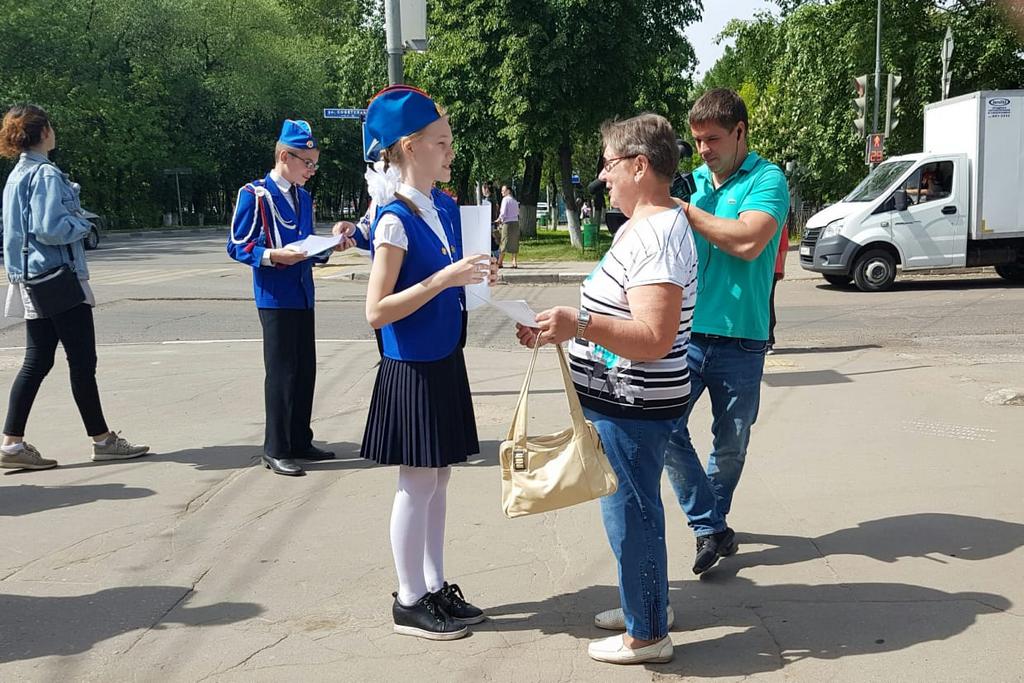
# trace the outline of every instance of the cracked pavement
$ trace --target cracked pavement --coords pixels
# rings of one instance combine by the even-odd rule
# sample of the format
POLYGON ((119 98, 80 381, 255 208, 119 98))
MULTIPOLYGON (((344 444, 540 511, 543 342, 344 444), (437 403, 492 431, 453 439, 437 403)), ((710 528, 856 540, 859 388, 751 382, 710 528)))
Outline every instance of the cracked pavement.
MULTIPOLYGON (((509 521, 500 513, 497 454, 530 356, 513 346, 509 329, 491 313, 475 314, 467 357, 474 388, 483 454, 455 470, 449 491, 447 574, 491 616, 463 640, 438 644, 392 634, 389 593, 395 589, 387 526, 396 473, 357 458, 377 353, 362 320, 361 283, 319 281, 316 439, 338 452, 338 460, 311 464, 305 478, 276 477, 255 464, 262 438, 262 358, 244 271, 225 271, 219 239, 160 239, 136 257, 137 240, 113 239, 89 258, 97 277, 100 387, 110 425, 153 445, 153 456, 122 463, 90 463, 61 358, 44 384, 29 424, 29 439, 62 466, 50 471, 0 475, 0 680, 37 681, 668 681, 672 680, 847 681, 1024 681, 1018 649, 1024 628, 1024 461, 1020 460, 1024 407, 985 402, 995 391, 1024 387, 1024 291, 985 277, 916 279, 891 294, 873 296, 835 290, 803 277, 779 285, 780 351, 767 359, 761 412, 731 519, 741 550, 699 580, 690 573, 694 543, 665 481, 675 661, 648 667, 613 667, 588 660, 586 643, 607 634, 591 626, 593 614, 617 604, 616 577, 596 504, 509 521)), ((535 381, 530 418, 536 434, 565 427, 557 367, 549 356, 535 381)), ((21 323, 4 319, 0 327, 0 374, 8 386, 20 363, 21 323)), ((575 287, 507 287, 501 296, 528 299, 537 307, 576 301, 575 287)), ((690 424, 700 452, 706 454, 710 416, 704 399, 690 424)))

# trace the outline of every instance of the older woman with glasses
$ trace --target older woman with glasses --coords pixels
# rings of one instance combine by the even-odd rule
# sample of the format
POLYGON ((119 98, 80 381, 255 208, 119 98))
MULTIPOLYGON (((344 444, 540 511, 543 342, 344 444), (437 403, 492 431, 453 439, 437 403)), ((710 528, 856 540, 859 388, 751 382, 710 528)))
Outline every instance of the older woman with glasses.
POLYGON ((669 607, 664 512, 659 490, 666 446, 674 424, 683 414, 689 400, 689 377, 686 356, 696 292, 697 265, 690 225, 668 191, 680 160, 674 131, 666 119, 652 113, 602 125, 605 162, 600 177, 608 186, 611 202, 630 218, 616 234, 613 245, 581 287, 580 307, 556 307, 538 315, 536 328, 517 326, 522 345, 571 342, 569 348, 574 383, 588 420, 594 423, 620 484, 616 493, 601 500, 603 523, 618 566, 621 608, 597 614, 594 622, 600 627, 626 633, 590 643, 589 655, 596 660, 621 664, 667 662, 673 657, 673 645, 667 634, 673 618, 669 607))

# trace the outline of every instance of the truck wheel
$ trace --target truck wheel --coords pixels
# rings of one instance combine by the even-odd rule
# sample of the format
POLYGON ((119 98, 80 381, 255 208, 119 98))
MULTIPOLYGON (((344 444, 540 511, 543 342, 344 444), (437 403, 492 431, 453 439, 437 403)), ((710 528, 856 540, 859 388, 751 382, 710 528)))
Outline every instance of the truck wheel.
POLYGON ((997 274, 1008 281, 1018 283, 1024 283, 1024 266, 1016 264, 1003 264, 995 267, 997 274))
POLYGON ((866 252, 857 259, 853 271, 853 277, 857 286, 861 291, 868 292, 886 291, 892 287, 896 276, 896 260, 887 250, 875 249, 866 252))
POLYGON ((846 275, 824 274, 823 277, 828 283, 836 287, 844 288, 851 284, 853 277, 846 275))

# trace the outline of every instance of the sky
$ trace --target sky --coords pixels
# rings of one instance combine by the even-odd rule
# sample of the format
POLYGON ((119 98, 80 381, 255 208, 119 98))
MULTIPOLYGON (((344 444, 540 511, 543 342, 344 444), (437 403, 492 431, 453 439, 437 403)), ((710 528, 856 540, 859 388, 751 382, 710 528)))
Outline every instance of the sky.
POLYGON ((777 10, 776 6, 767 0, 704 0, 704 16, 702 21, 687 28, 686 33, 695 49, 699 64, 696 75, 700 77, 711 68, 724 51, 725 44, 715 45, 714 39, 732 18, 750 18, 757 10, 768 9, 777 10))

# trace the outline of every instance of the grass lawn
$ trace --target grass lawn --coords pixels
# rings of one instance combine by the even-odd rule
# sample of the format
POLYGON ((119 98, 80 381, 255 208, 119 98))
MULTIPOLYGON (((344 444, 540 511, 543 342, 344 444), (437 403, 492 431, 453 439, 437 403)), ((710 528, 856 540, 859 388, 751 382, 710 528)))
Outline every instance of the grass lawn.
POLYGON ((584 251, 574 247, 570 243, 569 231, 565 230, 538 229, 537 237, 520 239, 519 261, 598 261, 611 245, 612 237, 603 226, 598 233, 598 241, 597 248, 584 251))

